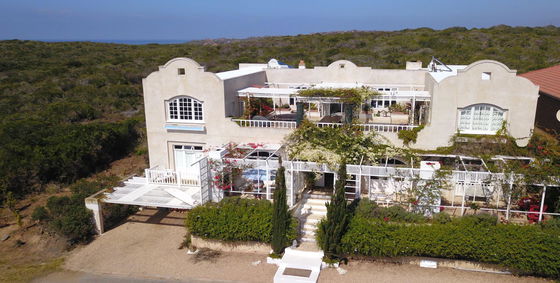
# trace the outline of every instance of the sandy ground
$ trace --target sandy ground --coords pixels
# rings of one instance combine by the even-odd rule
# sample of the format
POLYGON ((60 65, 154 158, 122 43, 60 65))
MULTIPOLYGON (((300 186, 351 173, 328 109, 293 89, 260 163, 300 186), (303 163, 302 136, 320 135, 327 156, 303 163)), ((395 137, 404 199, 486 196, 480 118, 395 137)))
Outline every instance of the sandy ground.
MULTIPOLYGON (((179 280, 189 282, 204 280, 223 282, 271 282, 277 267, 265 263, 267 255, 223 253, 216 257, 200 261, 196 261, 193 255, 188 255, 185 250, 178 249, 185 232, 182 223, 183 214, 175 212, 168 215, 162 212, 151 215, 154 211, 142 211, 140 215, 135 216, 121 226, 107 232, 88 245, 75 250, 66 260, 64 268, 68 270, 110 276, 160 279, 172 281, 179 280), (261 263, 255 266, 251 263, 261 260, 261 263)), ((544 279, 464 271, 446 268, 426 269, 411 265, 401 265, 382 263, 354 261, 344 267, 349 272, 340 276, 334 268, 321 271, 319 282, 486 282, 548 282, 544 279)), ((43 282, 55 282, 58 280, 47 280, 43 282)), ((127 282, 123 281, 108 280, 112 282, 127 282)), ((83 278, 84 273, 76 273, 83 278)), ((94 282, 85 280, 79 282, 94 282)))

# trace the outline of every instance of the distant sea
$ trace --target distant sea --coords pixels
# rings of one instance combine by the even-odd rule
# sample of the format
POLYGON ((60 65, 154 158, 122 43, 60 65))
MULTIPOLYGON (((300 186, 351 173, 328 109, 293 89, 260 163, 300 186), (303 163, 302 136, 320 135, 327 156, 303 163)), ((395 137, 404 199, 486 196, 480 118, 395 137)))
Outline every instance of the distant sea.
POLYGON ((39 41, 52 42, 76 42, 80 41, 104 43, 127 44, 133 45, 156 44, 176 44, 185 43, 190 41, 192 40, 90 40, 86 39, 82 40, 43 40, 39 39, 39 41))

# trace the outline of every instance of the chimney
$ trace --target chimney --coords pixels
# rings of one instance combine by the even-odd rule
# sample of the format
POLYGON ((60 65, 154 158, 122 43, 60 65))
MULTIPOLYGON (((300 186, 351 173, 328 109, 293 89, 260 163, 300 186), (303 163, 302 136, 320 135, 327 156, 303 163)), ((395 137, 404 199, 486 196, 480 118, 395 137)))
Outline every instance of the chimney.
POLYGON ((304 60, 300 60, 298 68, 300 69, 304 69, 306 68, 304 60))

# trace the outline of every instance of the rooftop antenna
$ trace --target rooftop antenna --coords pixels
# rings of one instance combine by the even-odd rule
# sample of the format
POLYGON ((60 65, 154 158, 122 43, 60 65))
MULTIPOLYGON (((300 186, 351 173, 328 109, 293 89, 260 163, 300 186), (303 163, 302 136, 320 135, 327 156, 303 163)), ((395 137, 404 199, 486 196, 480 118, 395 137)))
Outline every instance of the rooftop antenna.
POLYGON ((440 71, 447 71, 452 72, 452 69, 450 68, 444 63, 437 58, 433 56, 432 55, 432 59, 428 66, 429 66, 429 71, 435 72, 440 71), (443 67, 441 68, 436 68, 438 67, 443 67))

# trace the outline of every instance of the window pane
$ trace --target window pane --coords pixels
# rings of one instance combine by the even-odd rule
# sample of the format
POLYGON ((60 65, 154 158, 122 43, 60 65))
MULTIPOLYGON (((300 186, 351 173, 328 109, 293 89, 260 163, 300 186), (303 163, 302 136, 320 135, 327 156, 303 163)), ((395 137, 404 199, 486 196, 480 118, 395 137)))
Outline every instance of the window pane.
POLYGON ((503 121, 503 111, 499 110, 500 109, 493 108, 492 118, 491 125, 491 131, 497 131, 501 129, 503 121))
POLYGON ((471 126, 471 108, 467 109, 460 110, 459 125, 459 130, 470 130, 471 126))
POLYGON ((203 120, 202 117, 203 117, 202 112, 202 104, 198 102, 194 101, 193 100, 194 106, 194 120, 203 120))
POLYGON ((176 100, 169 102, 169 115, 170 119, 178 119, 177 110, 177 104, 176 100))
POLYGON ((483 134, 485 133, 489 134, 493 134, 501 128, 503 122, 504 116, 504 111, 489 105, 480 104, 478 105, 474 105, 470 107, 459 110, 459 114, 458 129, 461 131, 470 131, 483 134))
POLYGON ((176 120, 195 121, 193 120, 202 121, 203 119, 202 108, 202 104, 194 99, 181 97, 183 98, 178 98, 173 100, 169 102, 169 119, 176 120))

